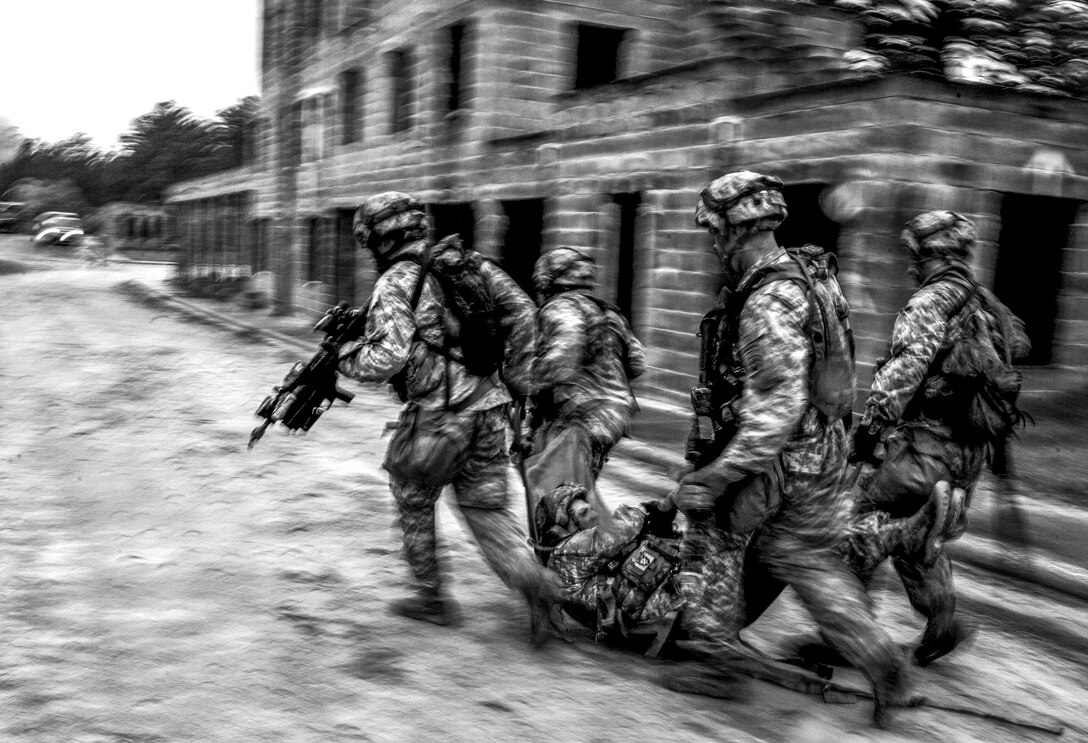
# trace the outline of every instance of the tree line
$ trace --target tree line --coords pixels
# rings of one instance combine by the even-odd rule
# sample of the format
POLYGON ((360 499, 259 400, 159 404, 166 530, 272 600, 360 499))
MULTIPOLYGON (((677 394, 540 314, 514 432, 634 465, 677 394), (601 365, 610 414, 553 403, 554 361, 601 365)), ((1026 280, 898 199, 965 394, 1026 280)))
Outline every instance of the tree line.
POLYGON ((27 202, 27 211, 35 213, 49 210, 85 212, 115 201, 161 204, 165 189, 174 183, 241 166, 253 148, 247 145, 248 125, 256 115, 259 99, 252 95, 220 111, 211 120, 198 117, 174 101, 159 103, 149 112, 132 121, 129 131, 119 135, 120 147, 117 151, 101 151, 86 134, 79 133, 55 144, 31 138, 22 142, 9 162, 0 165, 0 193, 2 200, 27 202))

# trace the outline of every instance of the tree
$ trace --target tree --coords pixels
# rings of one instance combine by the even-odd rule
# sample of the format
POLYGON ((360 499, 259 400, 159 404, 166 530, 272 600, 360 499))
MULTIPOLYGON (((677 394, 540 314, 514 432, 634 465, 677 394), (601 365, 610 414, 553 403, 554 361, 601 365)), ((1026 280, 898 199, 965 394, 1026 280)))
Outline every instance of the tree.
POLYGON ((0 166, 4 165, 16 157, 19 148, 24 139, 18 128, 11 124, 4 118, 0 116, 0 166))
POLYGON ((252 140, 252 125, 258 113, 260 99, 256 96, 249 96, 240 100, 234 105, 218 111, 216 115, 221 127, 219 136, 226 147, 225 152, 227 156, 223 165, 228 168, 240 167, 252 159, 254 144, 252 140))

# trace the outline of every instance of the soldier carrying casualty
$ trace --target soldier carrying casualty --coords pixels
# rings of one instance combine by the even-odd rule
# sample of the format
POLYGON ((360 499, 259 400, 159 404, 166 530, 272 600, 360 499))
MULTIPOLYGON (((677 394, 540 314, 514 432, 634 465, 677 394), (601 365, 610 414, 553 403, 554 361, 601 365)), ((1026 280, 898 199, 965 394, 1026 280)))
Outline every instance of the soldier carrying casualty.
POLYGON ((977 234, 972 221, 951 211, 930 211, 909 220, 900 238, 911 259, 910 274, 921 286, 895 318, 887 358, 877 366, 863 416, 854 437, 852 462, 870 462, 879 443, 883 442, 884 460, 872 477, 861 478, 857 495, 857 515, 846 550, 847 560, 864 582, 879 564, 890 555, 912 605, 928 622, 913 656, 922 667, 949 653, 974 632, 972 627, 956 617, 952 565, 941 543, 963 535, 971 496, 990 447, 1003 447, 1022 417, 1016 405, 1021 380, 1011 361, 1030 349, 1020 322, 990 291, 976 282, 967 263, 977 234))
POLYGON ((533 411, 529 420, 532 455, 525 461, 527 485, 537 500, 563 482, 576 482, 584 487, 595 510, 606 519, 610 513, 596 491, 595 482, 612 447, 621 438, 638 407, 629 381, 641 375, 645 367, 644 348, 617 307, 594 296, 596 268, 592 259, 583 253, 567 246, 545 252, 535 264, 533 278, 541 305, 538 315, 537 351, 533 367, 533 411))
POLYGON ((529 390, 529 367, 533 352, 534 304, 501 269, 449 237, 434 245, 427 240, 428 220, 421 202, 407 193, 387 192, 369 198, 356 210, 353 232, 360 247, 371 251, 381 272, 368 304, 364 335, 340 348, 339 371, 360 381, 391 381, 405 403, 384 459, 403 534, 404 553, 415 577, 416 595, 392 603, 391 610, 405 616, 442 625, 456 623, 459 614, 452 600, 444 595, 436 553, 435 504, 444 486, 451 485, 460 511, 489 565, 505 584, 524 593, 532 618, 531 639, 535 646, 547 640, 548 615, 560 592, 559 581, 537 562, 509 505, 507 474, 509 466, 505 440, 510 389, 524 396, 529 390))
POLYGON ((704 344, 702 384, 693 395, 697 414, 708 414, 711 439, 700 441, 697 428, 691 446, 696 469, 683 477, 674 500, 689 522, 683 539, 681 585, 685 603, 682 627, 703 666, 674 668, 663 681, 675 690, 698 691, 701 677, 719 686, 731 673, 739 629, 760 614, 787 584, 793 587, 824 635, 872 683, 877 725, 888 724, 889 707, 907 702, 905 667, 899 648, 874 619, 863 586, 842 561, 839 550, 851 508, 844 486, 847 448, 842 417, 849 411, 854 387, 853 354, 847 306, 836 281, 832 259, 813 247, 787 251, 776 244, 773 230, 788 216, 780 179, 742 170, 718 178, 701 191, 695 222, 710 232, 723 274, 724 289, 718 305, 701 324, 704 344))

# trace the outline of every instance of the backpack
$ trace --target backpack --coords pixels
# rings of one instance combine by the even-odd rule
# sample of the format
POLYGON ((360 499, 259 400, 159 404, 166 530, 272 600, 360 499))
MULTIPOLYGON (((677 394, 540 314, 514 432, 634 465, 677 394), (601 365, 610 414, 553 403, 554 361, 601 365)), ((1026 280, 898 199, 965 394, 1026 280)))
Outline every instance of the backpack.
POLYGON ((967 442, 992 443, 1013 434, 1016 427, 1023 424, 1028 416, 1017 405, 1022 381, 1021 373, 1012 365, 1012 351, 1010 345, 1013 335, 1011 314, 993 294, 973 281, 965 299, 953 309, 948 322, 959 320, 952 329, 952 343, 939 352, 931 364, 927 377, 938 374, 945 380, 949 393, 945 414, 941 416, 949 425, 957 438, 967 442))
POLYGON ((620 352, 620 359, 626 363, 628 346, 627 338, 631 333, 629 323, 616 305, 591 294, 579 292, 559 292, 547 299, 540 309, 557 299, 575 293, 596 305, 600 311, 601 316, 598 322, 586 322, 586 344, 583 350, 582 363, 587 364, 592 362, 609 348, 609 335, 614 337, 620 352))
POLYGON ((726 352, 731 354, 738 331, 740 313, 751 292, 774 281, 794 281, 805 293, 809 306, 805 327, 805 332, 811 343, 809 386, 810 403, 829 420, 841 419, 852 411, 856 384, 854 336, 849 323, 849 307, 837 283, 837 258, 814 244, 797 248, 788 248, 787 253, 792 260, 778 262, 766 267, 746 292, 730 296, 726 311, 729 318, 729 337, 726 352))
POLYGON ((437 279, 443 294, 443 302, 446 309, 444 343, 441 347, 431 346, 440 354, 463 365, 471 375, 486 378, 501 369, 505 356, 508 331, 504 326, 502 309, 496 305, 480 268, 485 258, 474 251, 464 248, 457 234, 446 237, 428 249, 422 258, 415 256, 405 256, 399 260, 411 260, 420 264, 421 269, 412 302, 413 310, 418 303, 426 275, 430 274, 437 279))

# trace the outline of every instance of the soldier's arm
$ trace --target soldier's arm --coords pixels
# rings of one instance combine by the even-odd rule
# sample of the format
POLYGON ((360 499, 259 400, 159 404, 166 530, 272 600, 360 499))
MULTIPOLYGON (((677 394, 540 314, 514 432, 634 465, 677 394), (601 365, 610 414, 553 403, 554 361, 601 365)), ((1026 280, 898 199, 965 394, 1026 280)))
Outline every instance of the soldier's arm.
POLYGON ((806 412, 808 403, 808 376, 812 345, 805 331, 808 306, 804 292, 792 282, 775 282, 767 287, 756 291, 748 300, 740 316, 738 351, 746 375, 738 408, 738 432, 715 461, 707 466, 726 482, 733 482, 749 474, 763 471, 784 446, 806 412))
POLYGON ((488 260, 483 260, 480 269, 486 281, 493 300, 502 313, 502 323, 507 335, 505 345, 505 354, 502 374, 503 380, 513 393, 527 397, 531 392, 531 366, 535 354, 536 330, 536 306, 530 297, 500 268, 488 260))
POLYGON ((540 311, 538 319, 539 329, 537 356, 533 368, 533 383, 535 391, 548 390, 554 386, 574 379, 582 364, 586 342, 586 326, 584 314, 571 297, 559 296, 547 303, 540 311))
POLYGON ((888 359, 875 374, 866 403, 862 425, 874 424, 885 426, 897 422, 924 380, 945 336, 949 315, 953 308, 954 297, 946 297, 942 292, 924 289, 916 294, 900 312, 893 326, 888 359))
POLYGON ((416 265, 404 263, 393 268, 378 279, 371 297, 365 332, 360 340, 345 345, 341 350, 341 358, 338 368, 341 373, 363 382, 381 382, 387 380, 403 368, 408 359, 416 327, 410 294, 414 289, 418 270, 401 269, 416 265))

